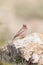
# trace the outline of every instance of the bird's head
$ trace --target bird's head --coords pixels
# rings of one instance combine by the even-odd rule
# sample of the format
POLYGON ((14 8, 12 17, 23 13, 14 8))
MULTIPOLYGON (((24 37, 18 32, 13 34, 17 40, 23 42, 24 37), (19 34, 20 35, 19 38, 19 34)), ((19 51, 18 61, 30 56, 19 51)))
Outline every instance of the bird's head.
POLYGON ((23 26, 24 28, 28 29, 26 24, 23 24, 23 26))

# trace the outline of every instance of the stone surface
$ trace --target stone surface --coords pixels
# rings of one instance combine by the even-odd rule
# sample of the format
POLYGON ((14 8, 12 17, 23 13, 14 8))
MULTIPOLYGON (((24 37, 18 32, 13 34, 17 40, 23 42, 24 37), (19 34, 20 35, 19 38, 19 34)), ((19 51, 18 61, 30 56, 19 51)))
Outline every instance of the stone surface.
POLYGON ((30 34, 24 38, 22 39, 16 39, 12 41, 12 42, 2 48, 4 49, 2 54, 2 58, 3 58, 8 61, 15 61, 15 58, 16 60, 18 55, 23 58, 27 61, 31 61, 32 63, 38 63, 42 64, 39 62, 42 62, 43 63, 43 57, 42 59, 43 55, 43 34, 37 33, 34 33, 30 34), (42 56, 41 57, 41 55, 42 55, 42 56), (31 57, 31 60, 30 59, 31 57), (41 61, 41 60, 42 60, 42 61, 41 61))

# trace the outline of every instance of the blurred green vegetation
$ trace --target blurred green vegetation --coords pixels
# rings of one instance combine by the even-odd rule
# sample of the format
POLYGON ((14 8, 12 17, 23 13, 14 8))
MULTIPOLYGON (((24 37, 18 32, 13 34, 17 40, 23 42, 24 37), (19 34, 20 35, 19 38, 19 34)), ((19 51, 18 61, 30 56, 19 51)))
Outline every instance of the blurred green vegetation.
POLYGON ((0 62, 0 65, 13 65, 10 63, 4 62, 0 62))
POLYGON ((0 46, 2 46, 8 43, 4 41, 0 41, 0 46))

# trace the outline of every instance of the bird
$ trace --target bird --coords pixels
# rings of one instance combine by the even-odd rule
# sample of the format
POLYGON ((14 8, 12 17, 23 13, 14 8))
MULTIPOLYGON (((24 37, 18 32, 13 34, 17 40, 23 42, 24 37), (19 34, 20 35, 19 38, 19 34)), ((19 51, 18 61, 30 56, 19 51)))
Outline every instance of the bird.
POLYGON ((28 28, 26 24, 23 24, 22 28, 20 29, 14 37, 13 40, 18 37, 21 39, 25 37, 27 33, 27 30, 28 28))

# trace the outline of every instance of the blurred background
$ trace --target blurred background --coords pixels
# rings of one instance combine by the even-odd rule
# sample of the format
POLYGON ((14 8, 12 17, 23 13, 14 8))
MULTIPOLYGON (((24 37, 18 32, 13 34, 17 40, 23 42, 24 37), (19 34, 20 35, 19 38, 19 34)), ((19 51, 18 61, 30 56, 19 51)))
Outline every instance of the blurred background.
POLYGON ((11 40, 16 33, 22 26, 24 24, 26 24, 28 27, 28 33, 39 32, 39 33, 43 33, 43 0, 0 0, 0 41, 6 41, 11 40))

